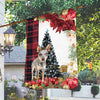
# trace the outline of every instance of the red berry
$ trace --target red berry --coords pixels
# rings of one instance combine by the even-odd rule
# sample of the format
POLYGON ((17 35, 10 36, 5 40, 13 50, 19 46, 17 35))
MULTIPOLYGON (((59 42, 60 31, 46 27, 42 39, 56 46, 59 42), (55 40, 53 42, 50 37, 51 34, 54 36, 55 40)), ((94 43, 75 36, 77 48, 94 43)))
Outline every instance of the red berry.
POLYGON ((42 85, 40 88, 41 89, 43 89, 42 85))
POLYGON ((71 36, 71 34, 68 35, 71 36))
POLYGON ((41 19, 45 18, 43 17, 45 16, 41 16, 41 19))

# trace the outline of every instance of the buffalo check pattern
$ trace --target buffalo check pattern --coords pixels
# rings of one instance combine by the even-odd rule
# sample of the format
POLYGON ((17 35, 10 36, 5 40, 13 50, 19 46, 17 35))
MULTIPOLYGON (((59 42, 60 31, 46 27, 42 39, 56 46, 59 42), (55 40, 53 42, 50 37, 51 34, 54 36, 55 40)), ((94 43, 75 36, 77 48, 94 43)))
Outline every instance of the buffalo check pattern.
POLYGON ((31 19, 27 19, 27 27, 26 31, 27 45, 26 61, 25 68, 25 82, 27 82, 31 81, 31 65, 33 60, 38 56, 37 52, 38 38, 38 33, 39 21, 37 20, 38 21, 34 21, 34 18, 29 18, 31 19))

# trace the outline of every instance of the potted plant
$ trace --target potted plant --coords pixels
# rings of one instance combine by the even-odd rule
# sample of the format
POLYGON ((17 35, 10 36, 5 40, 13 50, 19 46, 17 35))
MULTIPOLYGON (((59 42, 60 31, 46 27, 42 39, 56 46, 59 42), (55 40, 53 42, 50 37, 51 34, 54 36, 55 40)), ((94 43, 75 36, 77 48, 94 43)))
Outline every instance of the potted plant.
POLYGON ((82 81, 78 80, 78 86, 76 88, 72 89, 71 90, 71 97, 73 97, 73 92, 76 91, 80 91, 81 89, 81 82, 82 81))
POLYGON ((93 85, 91 88, 91 93, 93 94, 93 98, 95 98, 95 97, 99 92, 99 86, 97 85, 93 85))

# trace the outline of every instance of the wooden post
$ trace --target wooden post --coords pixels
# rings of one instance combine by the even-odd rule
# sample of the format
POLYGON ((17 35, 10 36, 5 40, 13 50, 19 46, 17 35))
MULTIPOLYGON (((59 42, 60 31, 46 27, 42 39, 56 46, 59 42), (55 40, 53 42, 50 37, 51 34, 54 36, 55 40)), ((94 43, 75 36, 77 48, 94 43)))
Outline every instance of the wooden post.
MULTIPOLYGON (((0 55, 0 67, 2 76, 2 80, 0 84, 0 100, 4 100, 4 56, 0 55)), ((0 0, 0 7, 3 9, 0 9, 0 26, 6 24, 4 23, 5 13, 5 0, 0 0)), ((4 37, 3 33, 4 31, 4 27, 0 28, 0 34, 2 37, 2 42, 1 40, 2 45, 4 45, 4 41, 3 37, 4 37)))
POLYGON ((42 88, 42 98, 44 98, 44 93, 42 88))

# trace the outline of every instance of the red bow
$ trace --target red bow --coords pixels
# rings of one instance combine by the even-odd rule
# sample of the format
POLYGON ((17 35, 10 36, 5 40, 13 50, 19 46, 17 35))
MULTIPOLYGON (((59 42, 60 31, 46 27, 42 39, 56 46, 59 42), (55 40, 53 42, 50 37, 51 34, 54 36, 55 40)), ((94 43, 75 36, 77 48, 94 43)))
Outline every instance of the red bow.
POLYGON ((50 22, 50 26, 53 27, 53 31, 56 27, 57 28, 56 31, 57 32, 61 33, 61 29, 63 31, 67 30, 71 30, 76 31, 76 28, 74 20, 67 20, 65 21, 59 18, 58 16, 59 15, 55 13, 53 14, 46 14, 41 17, 45 16, 43 17, 45 17, 47 21, 49 18, 50 22))

